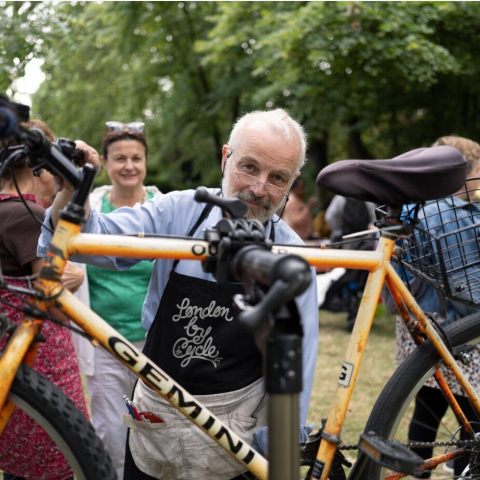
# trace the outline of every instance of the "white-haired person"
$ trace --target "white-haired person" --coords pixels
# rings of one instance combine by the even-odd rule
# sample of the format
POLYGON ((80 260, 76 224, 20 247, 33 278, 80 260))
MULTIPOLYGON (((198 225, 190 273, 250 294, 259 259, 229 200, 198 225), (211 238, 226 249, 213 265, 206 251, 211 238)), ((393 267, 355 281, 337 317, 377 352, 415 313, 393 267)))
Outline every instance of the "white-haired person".
MULTIPOLYGON (((222 420, 229 419, 230 427, 266 455, 267 400, 265 396, 262 374, 262 358, 252 335, 239 324, 232 306, 232 296, 242 290, 237 284, 218 285, 212 275, 204 272, 200 262, 157 260, 143 310, 143 325, 149 331, 143 352, 222 420), (191 313, 200 310, 208 313, 194 318, 191 313), (217 308, 213 312, 207 308, 213 301, 217 308)), ((302 245, 302 240, 274 212, 281 211, 287 200, 290 189, 305 162, 306 138, 303 128, 283 110, 248 113, 235 124, 228 142, 222 149, 222 195, 239 198, 248 205, 247 217, 264 223, 267 237, 280 244, 302 245)), ((143 382, 138 380, 134 394, 135 404, 143 410, 154 410, 165 422, 136 430, 127 441, 124 479, 168 479, 229 480, 242 474, 246 470, 143 382)), ((205 230, 216 225, 223 217, 222 208, 195 203, 193 190, 171 192, 131 208, 123 208, 106 215, 91 210, 84 230, 92 233, 115 234, 139 232, 188 236, 203 238, 205 230)), ((303 353, 303 390, 300 397, 300 422, 305 425, 313 382, 318 343, 318 316, 315 279, 298 301, 304 328, 303 353)), ((71 187, 59 193, 45 221, 57 223, 59 212, 71 197, 71 187)), ((87 261, 111 268, 126 269, 135 264, 137 260, 99 257, 87 261)), ((51 235, 44 229, 39 248, 44 255, 51 235)), ((91 163, 98 163, 98 157, 91 148, 88 156, 91 163)), ((221 193, 219 188, 208 190, 215 194, 221 193)), ((301 428, 304 438, 308 429, 301 428)))

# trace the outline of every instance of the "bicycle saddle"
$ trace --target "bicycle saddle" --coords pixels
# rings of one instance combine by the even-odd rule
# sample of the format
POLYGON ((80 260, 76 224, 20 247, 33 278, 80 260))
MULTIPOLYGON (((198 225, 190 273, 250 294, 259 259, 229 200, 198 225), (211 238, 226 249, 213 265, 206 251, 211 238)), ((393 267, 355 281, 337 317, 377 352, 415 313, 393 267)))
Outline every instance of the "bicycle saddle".
POLYGON ((449 146, 440 146, 436 147, 416 149, 391 159, 379 160, 346 160, 337 162, 324 168, 317 176, 317 183, 327 189, 337 194, 382 205, 397 206, 441 198, 455 193, 465 185, 467 166, 467 162, 457 149, 449 146))

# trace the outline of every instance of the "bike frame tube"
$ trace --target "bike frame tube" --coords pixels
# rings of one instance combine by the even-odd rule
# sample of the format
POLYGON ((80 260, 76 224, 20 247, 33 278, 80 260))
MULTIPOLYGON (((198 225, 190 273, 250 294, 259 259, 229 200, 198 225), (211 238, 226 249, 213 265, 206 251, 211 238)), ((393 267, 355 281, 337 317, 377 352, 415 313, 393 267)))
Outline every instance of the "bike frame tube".
POLYGON ((42 321, 26 317, 18 326, 8 342, 0 359, 0 404, 2 407, 0 414, 0 436, 3 431, 13 410, 9 402, 6 403, 9 391, 19 367, 30 348, 42 325, 42 321))
POLYGON ((388 276, 404 300, 407 306, 419 322, 422 332, 425 333, 441 356, 447 366, 452 372, 459 383, 478 412, 480 412, 480 398, 473 388, 453 357, 444 344, 440 336, 433 326, 428 321, 424 313, 415 301, 391 264, 386 265, 388 276))
MULTIPOLYGON (((7 399, 0 412, 0 436, 3 431, 9 419, 15 408, 15 404, 7 399)), ((39 343, 35 341, 30 347, 27 351, 23 359, 22 363, 31 367, 32 367, 36 357, 38 349, 39 343)))
MULTIPOLYGON (((446 400, 460 424, 465 430, 471 439, 475 439, 475 433, 453 394, 450 388, 446 382, 441 372, 437 369, 434 374, 436 381, 446 400)), ((401 295, 396 288, 394 281, 388 274, 385 281, 399 313, 417 346, 423 343, 423 339, 415 335, 409 327, 414 320, 413 320, 407 307, 401 295)))
MULTIPOLYGON (((203 261, 210 256, 214 256, 218 252, 205 241, 198 239, 189 240, 169 238, 140 237, 116 235, 90 234, 79 234, 72 237, 68 243, 67 255, 104 255, 134 258, 159 258, 196 260, 203 261)), ((376 251, 353 251, 337 249, 331 250, 316 248, 306 248, 290 246, 273 246, 272 252, 278 254, 294 254, 305 258, 311 266, 321 266, 329 268, 335 268, 339 267, 352 269, 371 270, 377 269, 382 260, 382 256, 376 251)))
MULTIPOLYGON (((459 450, 434 457, 430 459, 425 461, 419 468, 419 470, 424 470, 433 469, 439 465, 447 462, 456 458, 460 457, 465 454, 466 450, 464 449, 459 449, 459 450)), ((384 480, 397 480, 409 476, 408 474, 396 473, 391 473, 386 475, 384 480)))
POLYGON ((382 251, 378 249, 371 251, 344 250, 340 249, 309 248, 290 246, 277 246, 273 245, 272 253, 283 254, 294 254, 302 257, 312 266, 331 268, 337 268, 356 269, 373 271, 377 269, 384 260, 382 251))
POLYGON ((345 420, 346 414, 373 321, 374 316, 386 273, 383 266, 389 262, 393 249, 394 244, 392 240, 382 237, 379 241, 376 252, 380 260, 376 265, 376 269, 369 274, 345 357, 339 378, 337 387, 325 428, 323 432, 319 450, 312 473, 312 478, 317 479, 327 480, 338 443, 340 442, 340 434, 345 420))
POLYGON ((80 234, 71 238, 68 245, 68 251, 69 255, 81 254, 84 255, 104 255, 124 257, 143 258, 162 258, 188 260, 206 260, 207 256, 215 255, 216 251, 205 241, 198 239, 191 240, 147 237, 139 237, 116 235, 90 234, 80 234))

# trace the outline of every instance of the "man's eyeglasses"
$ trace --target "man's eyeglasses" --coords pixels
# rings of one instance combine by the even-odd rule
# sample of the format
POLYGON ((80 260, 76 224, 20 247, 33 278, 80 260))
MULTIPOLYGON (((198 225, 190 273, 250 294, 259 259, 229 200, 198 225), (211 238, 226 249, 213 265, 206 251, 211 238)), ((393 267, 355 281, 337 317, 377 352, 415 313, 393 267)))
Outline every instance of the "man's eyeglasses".
POLYGON ((264 185, 266 191, 270 194, 274 196, 280 196, 287 195, 288 197, 288 193, 282 188, 273 184, 269 183, 260 182, 256 177, 243 172, 238 172, 235 170, 234 172, 237 176, 239 180, 248 185, 253 186, 260 184, 264 185))
MULTIPOLYGON (((242 172, 238 172, 235 168, 234 172, 237 176, 239 180, 246 184, 250 186, 255 186, 259 184, 264 185, 265 190, 270 194, 274 196, 281 196, 286 195, 288 200, 289 195, 289 191, 285 191, 285 188, 269 183, 260 182, 255 176, 242 172)), ((234 151, 232 148, 225 159, 229 159, 233 155, 234 151)))
POLYGON ((143 133, 145 129, 145 124, 142 122, 138 122, 124 123, 116 121, 108 121, 105 125, 107 130, 111 132, 120 132, 127 131, 133 133, 143 133))

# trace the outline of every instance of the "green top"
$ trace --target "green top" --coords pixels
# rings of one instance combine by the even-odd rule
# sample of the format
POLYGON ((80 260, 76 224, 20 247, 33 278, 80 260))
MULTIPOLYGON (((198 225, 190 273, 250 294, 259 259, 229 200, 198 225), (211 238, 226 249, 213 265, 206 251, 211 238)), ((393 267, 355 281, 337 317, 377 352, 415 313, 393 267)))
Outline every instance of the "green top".
MULTIPOLYGON (((153 269, 153 262, 143 261, 126 271, 112 271, 87 264, 87 272, 89 285, 90 305, 93 311, 97 313, 130 342, 144 341, 146 332, 141 323, 141 313, 153 269)), ((105 194, 102 201, 101 213, 109 213, 115 210, 105 194)), ((153 198, 153 192, 148 192, 148 199, 153 198)))

